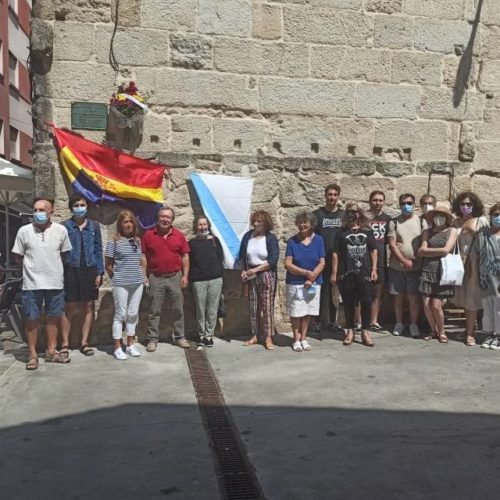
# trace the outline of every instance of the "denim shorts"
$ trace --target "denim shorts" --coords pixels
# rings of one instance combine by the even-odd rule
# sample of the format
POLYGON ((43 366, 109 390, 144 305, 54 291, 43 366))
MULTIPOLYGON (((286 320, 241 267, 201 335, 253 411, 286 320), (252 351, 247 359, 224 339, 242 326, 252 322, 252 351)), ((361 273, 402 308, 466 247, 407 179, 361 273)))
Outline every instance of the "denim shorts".
POLYGON ((389 269, 388 281, 389 285, 389 294, 394 295, 403 294, 414 295, 418 294, 418 284, 420 272, 416 271, 400 271, 392 269, 389 269))
POLYGON ((45 312, 48 317, 59 317, 63 316, 65 303, 63 290, 23 290, 21 295, 22 299, 22 309, 24 317, 28 320, 36 320, 40 318, 43 304, 45 308, 45 312))

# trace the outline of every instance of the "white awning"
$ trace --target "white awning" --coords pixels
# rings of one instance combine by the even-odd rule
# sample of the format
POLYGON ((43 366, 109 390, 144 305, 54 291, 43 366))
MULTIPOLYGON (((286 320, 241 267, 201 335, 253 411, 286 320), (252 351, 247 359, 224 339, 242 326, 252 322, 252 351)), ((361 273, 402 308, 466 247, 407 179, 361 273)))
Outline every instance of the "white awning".
POLYGON ((11 162, 0 157, 0 191, 3 197, 9 196, 10 199, 17 193, 26 192, 31 193, 33 190, 33 178, 31 169, 21 167, 11 162))

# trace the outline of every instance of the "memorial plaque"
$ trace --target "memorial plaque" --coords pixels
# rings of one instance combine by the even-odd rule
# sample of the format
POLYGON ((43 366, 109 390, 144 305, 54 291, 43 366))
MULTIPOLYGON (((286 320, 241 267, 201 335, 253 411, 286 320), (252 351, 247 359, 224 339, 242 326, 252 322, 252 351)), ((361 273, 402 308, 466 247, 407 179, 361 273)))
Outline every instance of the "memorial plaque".
POLYGON ((108 112, 107 105, 102 103, 76 102, 72 102, 71 107, 71 129, 96 130, 100 130, 105 131, 107 128, 107 120, 108 112))

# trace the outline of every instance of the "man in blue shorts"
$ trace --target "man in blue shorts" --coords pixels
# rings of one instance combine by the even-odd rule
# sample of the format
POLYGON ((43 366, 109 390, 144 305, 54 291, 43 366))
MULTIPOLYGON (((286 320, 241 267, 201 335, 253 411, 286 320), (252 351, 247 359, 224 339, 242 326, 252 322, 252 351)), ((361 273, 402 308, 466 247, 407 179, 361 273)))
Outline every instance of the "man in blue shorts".
POLYGON ((64 312, 64 278, 62 254, 72 249, 66 228, 62 225, 51 221, 51 217, 53 213, 53 200, 42 198, 36 198, 33 205, 33 223, 21 227, 18 231, 12 251, 23 270, 22 305, 29 350, 29 358, 25 369, 32 370, 38 369, 38 359, 36 347, 37 342, 39 321, 44 304, 46 317, 47 348, 45 362, 67 363, 71 359, 67 357, 60 356, 56 349, 58 325, 64 312))

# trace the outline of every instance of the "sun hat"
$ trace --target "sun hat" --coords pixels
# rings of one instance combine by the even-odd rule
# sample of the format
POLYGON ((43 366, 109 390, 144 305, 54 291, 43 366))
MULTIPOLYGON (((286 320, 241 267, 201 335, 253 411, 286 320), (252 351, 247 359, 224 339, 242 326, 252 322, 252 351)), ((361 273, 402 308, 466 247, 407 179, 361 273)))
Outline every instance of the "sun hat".
POLYGON ((437 202, 435 207, 426 214, 425 217, 428 222, 431 223, 434 216, 440 214, 446 216, 448 226, 453 222, 454 216, 452 212, 448 203, 441 202, 437 202))

